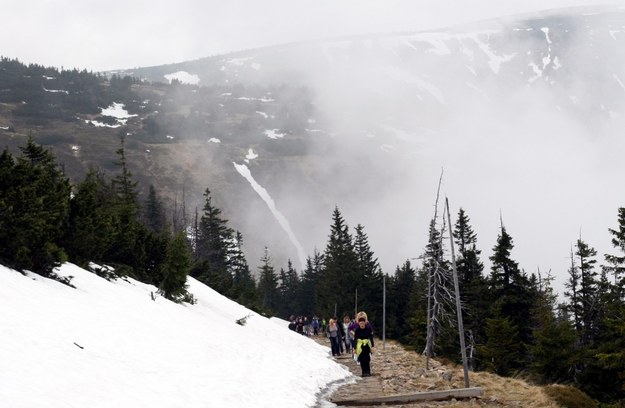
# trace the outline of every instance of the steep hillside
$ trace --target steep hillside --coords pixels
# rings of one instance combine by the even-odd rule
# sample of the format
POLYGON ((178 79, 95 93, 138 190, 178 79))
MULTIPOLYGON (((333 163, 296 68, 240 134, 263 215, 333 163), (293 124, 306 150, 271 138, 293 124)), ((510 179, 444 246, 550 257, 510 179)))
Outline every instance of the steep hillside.
POLYGON ((52 408, 83 406, 107 408, 147 406, 154 407, 197 406, 229 408, 242 406, 272 407, 279 406, 310 407, 328 383, 350 377, 348 372, 328 358, 326 349, 220 295, 210 288, 191 278, 187 282, 197 302, 193 304, 177 304, 155 294, 158 288, 130 279, 109 281, 72 264, 64 264, 58 271, 59 275, 70 278, 75 288, 29 273, 25 275, 0 265, 0 302, 3 312, 0 320, 4 333, 0 342, 0 357, 3 363, 0 369, 0 404, 4 407, 52 408), (295 363, 292 357, 293 353, 302 353, 295 363), (235 322, 247 316, 244 325, 235 322), (247 392, 240 392, 243 382, 247 392))

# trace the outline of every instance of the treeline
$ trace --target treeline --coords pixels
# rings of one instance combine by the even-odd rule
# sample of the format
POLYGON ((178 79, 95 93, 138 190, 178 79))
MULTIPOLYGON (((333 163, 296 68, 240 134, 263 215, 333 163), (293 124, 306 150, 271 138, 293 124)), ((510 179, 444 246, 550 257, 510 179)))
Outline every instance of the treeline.
MULTIPOLYGON (((101 107, 107 107, 114 99, 113 92, 105 92, 107 80, 105 76, 89 72, 85 70, 60 70, 35 64, 25 65, 14 59, 2 57, 0 61, 0 69, 2 73, 0 77, 0 102, 18 104, 13 113, 18 116, 29 117, 38 122, 45 120, 58 119, 69 121, 76 121, 76 113, 91 114, 99 113, 101 107)), ((128 77, 126 81, 132 80, 128 77)))
POLYGON ((526 273, 513 258, 513 239, 503 224, 489 257, 492 267, 486 272, 469 217, 461 208, 452 227, 441 217, 433 217, 428 232, 429 240, 418 267, 406 260, 391 276, 383 274, 361 224, 350 230, 338 207, 333 211, 328 240, 323 251, 308 257, 304 271, 297 272, 290 261, 277 272, 267 249, 256 272, 252 273, 243 252, 243 234, 230 228, 206 188, 204 207, 190 217, 182 204, 168 213, 153 186, 144 200, 140 200, 137 185, 127 167, 123 138, 118 153, 117 172, 111 179, 95 168, 88 172, 79 184, 72 186, 50 152, 30 139, 15 158, 6 148, 0 156, 0 263, 22 271, 29 270, 56 279, 54 268, 67 260, 88 268, 110 280, 125 275, 156 286, 163 296, 174 301, 195 301, 185 285, 189 275, 257 312, 285 318, 293 314, 341 317, 365 309, 379 336, 382 329, 383 295, 386 288, 386 335, 422 352, 428 348, 432 355, 460 363, 460 347, 458 339, 449 243, 450 233, 454 243, 468 358, 472 369, 491 371, 504 376, 522 375, 538 383, 563 383, 573 385, 604 403, 622 404, 625 399, 625 297, 623 291, 623 271, 625 267, 625 208, 619 208, 617 228, 608 230, 617 254, 605 254, 603 266, 597 264, 597 251, 580 238, 572 250, 564 303, 558 303, 550 284, 552 277, 526 273), (113 266, 113 270, 94 268, 92 264, 113 266))
POLYGON ((560 383, 572 385, 599 401, 622 406, 625 396, 625 298, 623 290, 623 269, 625 265, 625 207, 618 210, 618 228, 608 230, 617 255, 605 254, 603 266, 597 264, 597 251, 580 238, 572 249, 563 303, 559 302, 551 287, 552 275, 527 274, 513 258, 513 239, 503 223, 490 255, 491 271, 485 271, 475 233, 464 210, 460 208, 454 225, 450 226, 435 217, 430 223, 428 244, 423 254, 420 268, 413 267, 408 261, 397 269, 389 284, 387 314, 389 335, 415 347, 419 351, 427 351, 429 346, 432 354, 460 363, 460 348, 455 307, 449 235, 452 237, 462 306, 466 352, 470 367, 475 370, 486 370, 505 376, 522 376, 539 384, 560 383))
MULTIPOLYGON (((220 218, 220 211, 211 204, 210 191, 205 191, 206 203, 203 214, 190 226, 185 224, 185 216, 178 214, 172 219, 168 219, 164 206, 152 185, 144 202, 140 202, 137 185, 127 167, 123 138, 118 152, 118 173, 111 179, 97 169, 90 170, 83 181, 72 187, 50 152, 29 138, 19 157, 13 157, 6 148, 0 156, 0 262, 21 271, 29 270, 47 277, 59 279, 53 269, 68 260, 100 274, 108 279, 129 276, 156 286, 161 294, 171 300, 193 302, 193 296, 186 291, 187 274, 194 275, 211 286, 223 288, 222 277, 232 271, 226 269, 232 265, 246 269, 241 247, 242 239, 225 226, 226 221, 220 218), (113 272, 107 268, 93 267, 91 263, 113 267, 113 272)), ((245 284, 254 284, 248 269, 246 275, 231 285, 229 294, 235 293, 241 287, 239 300, 245 300, 245 284)))
POLYGON ((382 313, 385 305, 385 335, 415 349, 457 363, 462 363, 456 312, 449 234, 453 240, 457 276, 462 307, 466 352, 470 369, 490 371, 503 376, 521 376, 539 384, 561 383, 576 387, 607 406, 622 406, 625 401, 625 295, 623 290, 625 259, 625 207, 618 210, 618 228, 608 230, 617 255, 604 254, 604 265, 597 265, 597 251, 579 238, 572 251, 564 302, 559 303, 551 285, 552 274, 527 274, 513 258, 513 239, 503 223, 490 255, 491 271, 485 271, 475 232, 465 211, 460 208, 453 226, 446 225, 442 217, 433 217, 428 231, 429 241, 420 257, 421 265, 417 267, 407 260, 390 276, 382 273, 360 224, 351 233, 338 208, 334 212, 329 240, 324 251, 308 258, 305 269, 299 275, 290 264, 276 274, 267 260, 261 269, 263 305, 284 318, 291 313, 304 314, 315 312, 320 316, 353 315, 355 310, 366 310, 379 336, 382 332, 382 313), (386 304, 382 305, 385 288, 386 304))

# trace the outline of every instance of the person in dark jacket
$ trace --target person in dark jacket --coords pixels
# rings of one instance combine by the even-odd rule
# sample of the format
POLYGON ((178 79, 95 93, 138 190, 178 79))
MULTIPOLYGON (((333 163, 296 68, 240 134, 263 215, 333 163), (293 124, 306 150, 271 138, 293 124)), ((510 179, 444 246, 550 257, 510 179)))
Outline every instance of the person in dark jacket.
POLYGON ((373 333, 370 326, 367 325, 367 320, 363 317, 358 317, 358 327, 354 332, 354 337, 356 345, 356 354, 362 370, 362 377, 366 377, 371 376, 370 362, 373 352, 374 342, 373 333))
POLYGON ((344 347, 345 336, 346 334, 343 326, 336 316, 334 316, 333 319, 335 322, 338 328, 339 336, 339 347, 340 351, 339 355, 344 353, 345 352, 344 347))

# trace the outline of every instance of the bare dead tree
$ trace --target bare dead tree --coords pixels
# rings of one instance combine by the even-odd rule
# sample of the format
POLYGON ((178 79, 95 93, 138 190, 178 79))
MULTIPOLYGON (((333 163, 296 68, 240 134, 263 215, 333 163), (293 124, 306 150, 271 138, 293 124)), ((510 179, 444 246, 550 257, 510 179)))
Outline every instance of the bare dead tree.
MULTIPOLYGON (((429 362, 433 346, 433 337, 431 321, 432 309, 431 303, 432 274, 429 268, 427 269, 428 276, 427 310, 427 319, 426 326, 427 324, 426 346, 424 351, 426 355, 426 370, 429 370, 429 362)), ((430 224, 429 237, 429 242, 434 241, 434 234, 438 210, 438 203, 440 195, 440 190, 442 182, 443 170, 441 170, 441 176, 440 174, 435 203, 435 209, 434 216, 430 224)))
POLYGON ((445 234, 447 230, 447 224, 445 220, 445 210, 444 208, 441 229, 437 241, 433 247, 434 251, 430 254, 431 286, 431 302, 432 306, 430 320, 430 353, 434 350, 438 338, 445 323, 453 327, 455 322, 451 313, 453 309, 454 299, 451 283, 452 281, 451 272, 444 260, 444 247, 443 242, 445 234))
POLYGON ((453 309, 449 306, 452 303, 453 295, 449 290, 450 272, 444 265, 443 237, 446 229, 446 223, 443 216, 442 226, 439 236, 436 236, 437 230, 436 226, 438 218, 438 204, 440 197, 440 189, 442 182, 443 172, 441 172, 437 193, 435 205, 435 213, 430 225, 429 253, 426 253, 426 259, 424 259, 424 263, 428 277, 428 294, 427 333, 426 346, 424 351, 426 355, 426 369, 429 369, 429 360, 432 354, 442 327, 444 322, 452 322, 448 311, 453 309))

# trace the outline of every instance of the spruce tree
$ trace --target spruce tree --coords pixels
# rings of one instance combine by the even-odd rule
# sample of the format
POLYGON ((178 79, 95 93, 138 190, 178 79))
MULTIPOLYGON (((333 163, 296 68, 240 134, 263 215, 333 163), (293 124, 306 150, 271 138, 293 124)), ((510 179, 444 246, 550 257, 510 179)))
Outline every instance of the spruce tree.
POLYGON ((212 269, 220 271, 227 271, 229 266, 229 254, 232 248, 233 230, 227 226, 227 220, 222 218, 220 209, 213 205, 210 190, 206 189, 204 195, 205 199, 205 203, 198 227, 198 235, 196 245, 196 258, 207 261, 212 269))
POLYGON ((455 244, 457 245, 458 251, 457 268, 459 281, 460 285, 465 287, 469 285, 475 280, 479 280, 482 276, 484 266, 479 258, 481 251, 477 249, 477 237, 470 224, 470 220, 463 209, 460 208, 457 220, 453 234, 455 244))
POLYGON ((138 241, 137 246, 144 248, 145 253, 144 262, 141 266, 143 273, 139 276, 143 282, 159 287, 165 278, 163 265, 166 261, 167 251, 172 243, 172 234, 166 229, 159 233, 149 231, 145 228, 141 228, 138 237, 138 241))
POLYGON ((135 276, 144 274, 137 269, 145 262, 145 255, 144 248, 138 247, 139 240, 139 236, 142 232, 138 220, 139 208, 137 186, 137 182, 133 180, 131 171, 129 171, 125 152, 125 138, 121 136, 121 146, 116 152, 119 158, 115 163, 119 168, 120 172, 112 179, 112 186, 115 196, 115 233, 112 246, 107 258, 114 263, 124 265, 131 268, 132 272, 135 276))
POLYGON ((16 195, 15 191, 18 185, 14 172, 15 163, 13 157, 7 149, 4 149, 0 157, 0 260, 9 266, 12 261, 11 254, 15 254, 15 249, 11 250, 9 241, 13 240, 13 236, 15 232, 15 228, 12 224, 13 219, 12 214, 15 211, 13 201, 18 197, 11 197, 16 195))
MULTIPOLYGON (((497 239, 497 243, 493 249, 493 254, 490 258, 492 262, 490 281, 492 293, 497 302, 498 312, 502 319, 508 319, 514 330, 516 337, 512 339, 523 348, 532 342, 532 328, 531 311, 535 301, 535 289, 525 274, 518 268, 518 263, 511 258, 511 251, 514 247, 512 238, 502 223, 500 233, 497 239)), ((524 353, 514 354, 521 358, 517 360, 511 360, 505 365, 511 368, 519 368, 527 363, 524 348, 524 353)), ((500 318, 496 324, 504 324, 500 318)))
POLYGON ((511 258, 511 251, 514 247, 512 237, 508 234, 506 228, 501 224, 500 233, 497 239, 497 243, 493 249, 493 255, 489 258, 492 262, 491 273, 491 285, 497 290, 504 290, 510 286, 513 282, 520 280, 521 273, 518 266, 518 263, 511 258))
POLYGON ((232 251, 231 249, 230 261, 233 279, 232 290, 232 299, 245 306, 252 308, 258 308, 258 297, 256 291, 256 284, 252 276, 246 259, 242 249, 243 243, 243 238, 240 231, 236 231, 232 251))
POLYGON ((393 277, 389 281, 387 285, 387 335, 391 338, 401 341, 405 341, 407 336, 413 331, 408 318, 415 312, 409 306, 414 289, 416 285, 416 272, 408 259, 402 266, 397 268, 393 277))
POLYGON ((465 330, 468 334, 470 341, 468 347, 472 348, 477 343, 483 343, 486 339, 485 330, 486 324, 485 320, 492 302, 489 295, 488 284, 483 274, 484 265, 480 259, 481 251, 477 249, 477 237, 470 224, 470 219, 462 208, 459 211, 453 234, 455 243, 458 249, 457 264, 461 300, 463 305, 463 321, 465 330))
POLYGON ((625 278, 623 273, 625 270, 625 207, 618 208, 618 225, 617 229, 610 228, 608 230, 612 237, 611 242, 612 246, 619 251, 619 255, 605 254, 605 260, 608 264, 603 267, 605 271, 613 275, 615 285, 621 288, 619 290, 622 296, 624 290, 623 285, 625 278))
POLYGON ((596 327, 592 345, 585 347, 584 361, 586 364, 579 379, 580 387, 594 397, 602 401, 609 401, 613 402, 625 400, 625 302, 622 297, 622 286, 612 283, 607 270, 603 270, 598 283, 597 302, 600 306, 595 323, 596 327))
POLYGON ((164 206, 157 194, 154 186, 150 185, 147 199, 145 203, 145 210, 144 214, 145 224, 149 231, 157 234, 163 232, 166 226, 166 219, 164 206))
POLYGON ((0 224, 1 228, 0 239, 2 246, 0 250, 0 259, 7 265, 19 270, 30 270, 45 276, 54 276, 53 269, 58 266, 67 259, 66 254, 59 245, 67 222, 69 211, 70 189, 69 181, 64 175, 50 152, 37 144, 30 136, 25 146, 20 148, 21 154, 15 162, 7 150, 0 156, 0 172, 3 177, 0 194, 0 224))
POLYGON ((185 236, 183 232, 178 232, 173 238, 167 248, 165 261, 162 266, 164 278, 159 287, 159 291, 168 299, 178 302, 188 297, 186 280, 190 270, 191 262, 190 250, 185 236))
POLYGON ((300 281, 296 271, 293 267, 291 260, 288 258, 286 272, 282 267, 279 274, 279 285, 278 289, 279 293, 278 308, 277 312, 279 316, 285 319, 294 314, 303 315, 310 313, 309 311, 300 310, 298 306, 298 298, 300 281))
POLYGON ((367 235, 364 231, 364 226, 358 224, 355 229, 356 233, 354 239, 354 249, 356 257, 356 273, 357 279, 361 282, 357 285, 359 296, 358 309, 367 311, 369 320, 374 323, 382 316, 383 288, 383 275, 378 261, 370 247, 367 235))
POLYGON ((115 214, 113 210, 114 206, 114 196, 110 185, 102 173, 96 169, 91 168, 82 182, 78 185, 70 203, 69 221, 63 241, 70 260, 78 265, 85 266, 90 262, 100 263, 104 261, 105 254, 110 251, 114 234, 114 226, 115 214))
POLYGON ((582 329, 581 344, 586 345, 592 342, 596 334, 596 330, 599 306, 597 296, 597 273, 594 269, 596 262, 594 258, 597 253, 595 249, 591 247, 580 239, 576 243, 577 250, 576 255, 579 261, 580 280, 579 283, 579 296, 581 303, 581 315, 582 329))
POLYGON ((272 315, 277 311, 279 298, 278 283, 278 277, 275 272, 269 252, 268 248, 265 247, 264 255, 261 259, 262 264, 259 268, 260 274, 259 272, 258 291, 262 310, 267 314, 272 315))
POLYGON ((565 316, 557 316, 553 313, 556 308, 557 297, 554 293, 551 284, 552 277, 548 276, 544 281, 545 283, 541 289, 533 310, 533 317, 534 323, 533 334, 534 342, 528 346, 531 359, 530 369, 532 373, 538 377, 539 382, 548 384, 553 383, 566 383, 571 381, 574 368, 575 349, 576 337, 573 325, 565 316))
POLYGON ((192 269, 191 275, 224 295, 228 295, 232 289, 232 276, 230 266, 230 257, 233 247, 233 230, 227 226, 227 221, 221 217, 221 210, 213 205, 210 190, 206 189, 204 195, 206 199, 202 214, 197 229, 197 236, 195 244, 195 254, 196 264, 192 269))
POLYGON ((404 336, 406 343, 412 345, 417 352, 423 352, 426 348, 428 324, 428 306, 427 308, 428 279, 427 272, 422 268, 417 271, 415 283, 409 298, 407 318, 408 319, 406 327, 407 332, 404 336))
POLYGON ((580 276, 579 269, 575 261, 575 257, 572 248, 571 251, 571 266, 568 270, 569 276, 565 284, 566 291, 563 293, 568 300, 566 307, 567 311, 571 314, 575 330, 580 344, 582 336, 583 328, 582 317, 584 313, 583 301, 580 292, 580 276))
POLYGON ((320 278, 318 295, 321 303, 321 313, 326 316, 333 316, 336 310, 337 315, 351 312, 353 305, 352 300, 355 295, 356 288, 364 283, 364 276, 358 276, 357 256, 354 250, 353 238, 349 232, 349 228, 339 209, 335 206, 329 239, 324 254, 324 266, 320 278))
POLYGON ((298 296, 298 309, 305 313, 320 314, 318 293, 319 287, 319 282, 323 267, 323 254, 320 253, 315 249, 313 257, 307 257, 306 266, 301 277, 300 288, 298 296))
POLYGON ((486 333, 487 337, 487 341, 484 345, 478 346, 477 365, 502 376, 508 376, 523 367, 518 363, 522 360, 523 348, 523 344, 518 341, 519 337, 518 330, 510 317, 503 315, 500 305, 496 304, 493 308, 493 312, 490 318, 487 319, 486 333))

